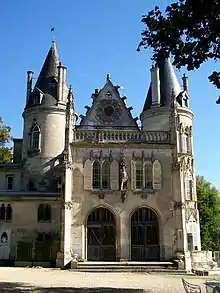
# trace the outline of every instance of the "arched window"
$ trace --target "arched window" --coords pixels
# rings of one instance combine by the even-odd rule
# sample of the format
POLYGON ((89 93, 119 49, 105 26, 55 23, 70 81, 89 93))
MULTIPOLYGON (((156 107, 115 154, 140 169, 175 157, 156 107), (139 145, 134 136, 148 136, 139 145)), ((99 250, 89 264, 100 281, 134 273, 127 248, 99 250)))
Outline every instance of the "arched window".
POLYGON ((186 200, 192 200, 192 177, 190 172, 188 171, 186 174, 185 190, 186 192, 186 200))
POLYGON ((30 148, 35 149, 39 149, 40 145, 40 129, 38 125, 36 124, 34 124, 31 129, 30 138, 30 148))
POLYGON ((2 204, 0 210, 0 220, 5 220, 6 211, 5 206, 6 205, 2 204))
POLYGON ((153 189, 161 189, 162 181, 162 176, 161 165, 159 161, 157 160, 155 160, 153 164, 153 189))
POLYGON ((143 166, 142 162, 138 161, 136 163, 136 189, 142 189, 143 187, 143 166))
POLYGON ((40 204, 38 208, 38 222, 50 222, 51 220, 51 207, 49 205, 41 204, 40 204))
POLYGON ((93 188, 101 188, 101 164, 97 161, 96 160, 93 164, 93 188))
POLYGON ((10 204, 9 203, 6 209, 6 221, 11 221, 12 219, 12 208, 10 204))
POLYGON ((93 164, 93 188, 96 189, 105 189, 110 188, 110 162, 106 160, 102 164, 98 161, 96 159, 93 164))
POLYGON ((150 189, 152 189, 153 185, 153 167, 151 162, 146 162, 144 166, 145 178, 145 188, 150 189))

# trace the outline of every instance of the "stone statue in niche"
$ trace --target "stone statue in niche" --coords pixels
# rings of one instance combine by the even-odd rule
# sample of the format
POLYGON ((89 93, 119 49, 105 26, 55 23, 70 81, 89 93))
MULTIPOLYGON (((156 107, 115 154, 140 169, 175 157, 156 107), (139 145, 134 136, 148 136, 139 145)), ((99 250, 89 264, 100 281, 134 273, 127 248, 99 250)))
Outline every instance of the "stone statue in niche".
POLYGON ((125 159, 124 152, 122 152, 122 156, 120 166, 121 183, 120 190, 127 190, 128 175, 126 163, 125 159))
POLYGON ((128 175, 127 170, 125 166, 122 166, 121 169, 121 186, 120 190, 124 190, 127 189, 128 175))

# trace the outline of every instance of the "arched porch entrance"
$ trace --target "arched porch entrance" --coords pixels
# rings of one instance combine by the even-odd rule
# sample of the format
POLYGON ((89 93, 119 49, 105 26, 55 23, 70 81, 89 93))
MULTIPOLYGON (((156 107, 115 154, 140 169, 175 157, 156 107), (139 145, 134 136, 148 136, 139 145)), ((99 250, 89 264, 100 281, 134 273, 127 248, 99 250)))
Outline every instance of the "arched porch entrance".
POLYGON ((156 213, 152 210, 145 207, 143 207, 136 210, 133 214, 131 218, 131 259, 137 261, 154 261, 159 260, 160 256, 159 245, 159 228, 158 221, 156 213))
POLYGON ((100 207, 92 211, 89 215, 87 221, 87 259, 91 261, 116 261, 116 230, 115 217, 113 213, 106 208, 100 207))

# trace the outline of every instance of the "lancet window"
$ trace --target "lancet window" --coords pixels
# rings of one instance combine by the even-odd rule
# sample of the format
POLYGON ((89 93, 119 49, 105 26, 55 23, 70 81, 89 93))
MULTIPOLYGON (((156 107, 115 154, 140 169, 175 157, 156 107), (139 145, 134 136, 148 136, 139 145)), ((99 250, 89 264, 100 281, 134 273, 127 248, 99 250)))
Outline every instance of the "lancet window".
POLYGON ((31 129, 30 136, 30 148, 33 149, 39 149, 40 147, 40 128, 36 123, 34 124, 33 124, 31 129))

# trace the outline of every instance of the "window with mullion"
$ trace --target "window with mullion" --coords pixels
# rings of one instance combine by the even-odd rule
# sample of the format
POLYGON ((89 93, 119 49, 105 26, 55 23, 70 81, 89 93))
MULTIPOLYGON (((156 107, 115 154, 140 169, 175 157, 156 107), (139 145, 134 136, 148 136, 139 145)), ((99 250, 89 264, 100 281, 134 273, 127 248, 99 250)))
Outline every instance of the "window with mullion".
POLYGON ((96 160, 93 164, 93 187, 94 189, 98 189, 101 188, 101 164, 97 161, 96 160))
POLYGON ((102 166, 101 168, 102 170, 101 174, 102 176, 102 181, 101 179, 102 185, 101 187, 105 189, 109 189, 110 187, 110 165, 108 161, 105 161, 102 166))
POLYGON ((146 162, 144 167, 145 175, 145 188, 148 189, 152 189, 153 185, 153 169, 152 169, 153 167, 151 162, 146 162))
POLYGON ((143 164, 140 162, 136 162, 136 189, 142 189, 143 187, 143 164))

